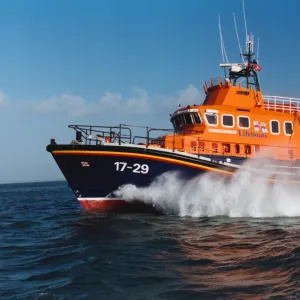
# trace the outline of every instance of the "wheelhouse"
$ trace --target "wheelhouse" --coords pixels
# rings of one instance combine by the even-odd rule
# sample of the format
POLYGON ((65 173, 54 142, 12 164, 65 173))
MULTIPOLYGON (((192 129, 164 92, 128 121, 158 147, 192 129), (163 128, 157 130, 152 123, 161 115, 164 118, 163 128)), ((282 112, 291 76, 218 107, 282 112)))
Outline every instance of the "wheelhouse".
POLYGON ((201 125, 202 123, 202 119, 199 113, 199 110, 194 108, 190 108, 183 110, 179 110, 177 111, 172 115, 170 120, 172 124, 175 131, 175 132, 179 132, 183 130, 187 130, 188 128, 192 128, 195 126, 201 125))

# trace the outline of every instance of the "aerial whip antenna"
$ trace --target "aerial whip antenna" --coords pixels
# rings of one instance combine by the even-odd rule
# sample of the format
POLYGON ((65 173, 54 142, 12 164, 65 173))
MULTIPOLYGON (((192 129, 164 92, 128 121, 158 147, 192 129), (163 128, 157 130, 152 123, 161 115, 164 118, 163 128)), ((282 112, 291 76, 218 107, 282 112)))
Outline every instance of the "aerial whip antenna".
POLYGON ((244 64, 244 59, 242 53, 240 42, 238 33, 236 21, 234 12, 233 14, 234 22, 235 26, 236 34, 239 48, 241 57, 242 57, 243 62, 244 64))
POLYGON ((251 47, 251 51, 254 52, 254 35, 252 34, 250 35, 251 47))
POLYGON ((259 54, 259 38, 258 36, 257 43, 257 53, 256 54, 257 60, 258 62, 259 54))
MULTIPOLYGON (((259 38, 258 36, 257 43, 257 54, 256 52, 257 63, 259 63, 259 59, 258 61, 259 55, 259 38)), ((260 81, 260 77, 258 73, 257 75, 260 81)))
POLYGON ((220 19, 220 15, 218 15, 219 23, 219 28, 220 40, 221 50, 223 64, 225 62, 223 48, 222 38, 221 27, 220 19))
POLYGON ((248 34, 247 27, 246 18, 245 9, 244 0, 242 0, 243 7, 244 21, 245 25, 246 37, 246 50, 247 48, 248 44, 247 46, 248 40, 248 34))
POLYGON ((222 34, 221 25, 220 14, 219 16, 219 28, 220 36, 221 50, 223 62, 224 64, 225 60, 227 64, 228 62, 228 60, 225 47, 222 34))

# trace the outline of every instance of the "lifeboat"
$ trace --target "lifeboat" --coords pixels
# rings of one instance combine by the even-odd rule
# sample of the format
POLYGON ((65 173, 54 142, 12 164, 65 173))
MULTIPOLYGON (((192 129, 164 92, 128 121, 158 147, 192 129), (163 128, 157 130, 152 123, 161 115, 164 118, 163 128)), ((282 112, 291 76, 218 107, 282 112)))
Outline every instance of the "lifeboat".
POLYGON ((152 127, 144 127, 144 135, 134 135, 135 127, 126 125, 100 126, 68 125, 75 133, 75 138, 71 143, 57 144, 53 138, 47 147, 67 181, 75 196, 85 210, 94 210, 104 212, 121 212, 130 210, 137 211, 148 210, 138 199, 134 201, 127 201, 116 196, 118 188, 127 184, 143 187, 149 186, 157 176, 172 171, 178 171, 185 178, 191 178, 209 172, 223 178, 230 178, 243 166, 245 161, 259 156, 267 159, 269 165, 275 169, 266 180, 271 183, 285 179, 292 184, 300 184, 299 170, 300 166, 300 138, 299 123, 300 99, 275 96, 264 96, 261 91, 257 73, 261 70, 251 51, 251 41, 249 41, 244 63, 219 64, 225 70, 226 78, 211 78, 202 84, 206 98, 202 103, 180 107, 170 115, 171 129, 163 129, 152 127))

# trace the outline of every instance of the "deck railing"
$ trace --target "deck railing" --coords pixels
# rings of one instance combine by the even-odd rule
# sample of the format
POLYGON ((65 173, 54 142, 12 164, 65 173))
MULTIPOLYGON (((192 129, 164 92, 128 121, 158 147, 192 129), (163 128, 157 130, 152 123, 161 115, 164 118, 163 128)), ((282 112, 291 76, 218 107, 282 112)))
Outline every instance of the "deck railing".
POLYGON ((266 111, 267 110, 271 110, 280 112, 293 113, 296 111, 299 112, 300 110, 300 99, 296 98, 283 97, 279 96, 263 96, 264 103, 266 111))
POLYGON ((119 145, 129 143, 127 144, 135 143, 138 141, 146 145, 158 139, 157 137, 157 133, 165 134, 168 133, 174 133, 174 129, 156 128, 148 127, 131 125, 121 124, 118 126, 102 126, 80 125, 70 125, 67 127, 74 129, 76 132, 76 138, 71 143, 78 144, 82 144, 89 145, 93 144, 112 143, 118 143, 119 145), (133 135, 132 132, 134 129, 137 131, 137 135, 133 135), (156 137, 150 137, 155 132, 156 137))
MULTIPOLYGON (((133 144, 147 148, 152 146, 159 147, 160 142, 163 149, 166 145, 164 143, 164 138, 159 138, 166 134, 173 135, 173 143, 166 149, 173 151, 179 151, 198 156, 209 155, 211 158, 223 156, 227 162, 228 157, 234 156, 242 158, 256 156, 257 149, 261 148, 260 146, 246 143, 235 143, 237 142, 224 143, 224 141, 214 140, 215 141, 200 139, 197 133, 194 134, 190 133, 186 134, 193 139, 182 140, 181 146, 178 149, 175 144, 177 137, 173 129, 154 128, 121 124, 118 126, 100 126, 78 125, 70 125, 68 126, 76 131, 76 137, 72 142, 72 144, 88 145, 107 144, 113 143, 121 145, 122 144, 133 144), (133 135, 134 128, 138 133, 138 135, 133 135), (151 137, 152 133, 157 137, 151 137)), ((272 156, 272 152, 275 148, 279 150, 283 159, 295 160, 296 159, 294 147, 279 146, 277 147, 272 147, 273 150, 266 156, 272 156)))

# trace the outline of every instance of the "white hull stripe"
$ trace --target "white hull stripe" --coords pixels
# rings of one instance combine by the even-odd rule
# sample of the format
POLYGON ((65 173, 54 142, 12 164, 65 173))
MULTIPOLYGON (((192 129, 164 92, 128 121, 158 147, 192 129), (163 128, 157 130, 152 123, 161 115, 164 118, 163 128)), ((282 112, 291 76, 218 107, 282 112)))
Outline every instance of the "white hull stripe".
POLYGON ((92 196, 91 198, 87 197, 85 198, 77 198, 79 202, 80 201, 108 201, 119 200, 123 200, 121 199, 113 198, 103 197, 93 198, 92 196))

